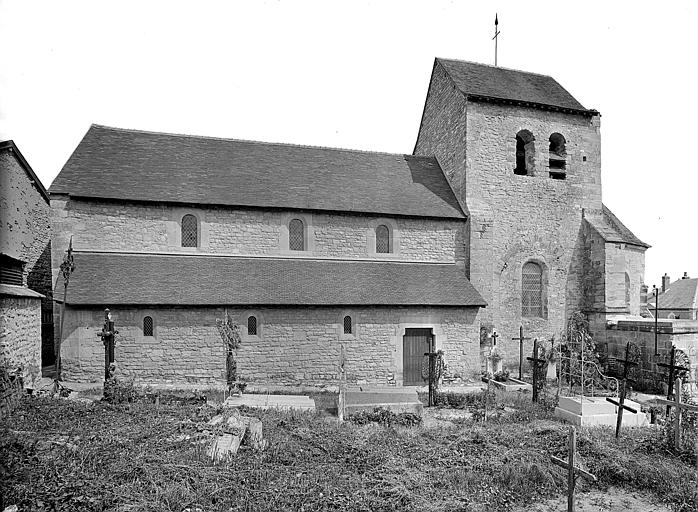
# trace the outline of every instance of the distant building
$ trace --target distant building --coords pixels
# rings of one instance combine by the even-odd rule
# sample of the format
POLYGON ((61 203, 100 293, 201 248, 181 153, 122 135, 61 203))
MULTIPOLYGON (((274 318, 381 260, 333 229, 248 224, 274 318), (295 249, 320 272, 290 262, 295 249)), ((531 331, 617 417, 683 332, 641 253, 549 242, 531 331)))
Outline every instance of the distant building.
POLYGON ((0 142, 0 267, 0 364, 10 369, 22 366, 26 385, 30 385, 41 376, 42 350, 46 358, 53 358, 53 331, 51 293, 51 267, 50 214, 49 197, 44 187, 18 149, 13 141, 0 142))
POLYGON ((649 294, 647 298, 648 308, 652 315, 657 311, 658 318, 689 320, 698 320, 698 278, 690 278, 685 272, 682 278, 671 283, 669 276, 665 274, 662 279, 662 288, 658 295, 658 305, 654 294, 649 294))

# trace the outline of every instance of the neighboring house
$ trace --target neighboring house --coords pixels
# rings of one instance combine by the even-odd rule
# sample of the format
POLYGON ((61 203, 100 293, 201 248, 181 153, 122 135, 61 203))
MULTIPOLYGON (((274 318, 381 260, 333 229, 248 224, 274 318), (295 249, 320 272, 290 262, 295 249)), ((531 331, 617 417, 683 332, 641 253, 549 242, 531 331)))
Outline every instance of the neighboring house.
POLYGON ((41 377, 42 355, 42 338, 45 351, 52 356, 53 349, 50 252, 51 254, 49 195, 13 141, 0 142, 0 247, 0 364, 9 368, 22 367, 25 385, 30 386, 41 377))
POLYGON ((698 320, 698 278, 689 278, 686 272, 682 278, 671 283, 668 274, 662 278, 662 290, 658 296, 658 304, 654 294, 649 294, 647 300, 649 312, 654 315, 656 310, 658 318, 689 320, 698 320))
POLYGON ((348 382, 399 385, 421 385, 424 353, 431 347, 444 352, 447 379, 472 378, 480 374, 480 344, 494 328, 507 365, 518 364, 518 342, 510 341, 523 324, 526 336, 542 339, 560 334, 573 311, 588 312, 596 328, 604 329, 608 314, 638 314, 646 248, 601 202, 599 113, 583 107, 551 77, 465 62, 436 59, 414 155, 401 155, 154 133, 92 125, 50 188, 53 217, 53 266, 54 278, 72 235, 76 269, 69 284, 63 357, 67 377, 94 381, 102 377, 103 348, 95 333, 101 328, 104 307, 111 307, 119 332, 115 357, 124 371, 145 382, 222 382, 226 357, 214 323, 227 312, 242 329, 238 371, 243 379, 268 385, 337 385, 340 344, 346 346, 348 382))

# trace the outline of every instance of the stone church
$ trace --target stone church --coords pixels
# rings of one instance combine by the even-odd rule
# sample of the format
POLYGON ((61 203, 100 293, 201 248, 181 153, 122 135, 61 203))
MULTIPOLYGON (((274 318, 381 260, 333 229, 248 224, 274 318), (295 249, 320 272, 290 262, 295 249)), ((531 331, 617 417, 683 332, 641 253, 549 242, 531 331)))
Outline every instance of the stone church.
POLYGON ((56 289, 61 289, 59 266, 72 236, 76 269, 68 287, 63 353, 65 378, 97 381, 103 376, 103 348, 98 336, 105 308, 110 307, 118 328, 116 359, 123 371, 142 382, 211 385, 224 382, 225 350, 215 323, 227 313, 242 330, 237 362, 241 378, 256 385, 336 386, 340 346, 344 345, 349 383, 406 386, 422 384, 421 365, 427 350, 443 350, 447 380, 474 379, 482 369, 481 345, 491 343, 491 332, 497 331, 506 366, 518 364, 518 342, 511 341, 522 325, 527 336, 546 339, 561 332, 572 312, 583 311, 600 332, 609 315, 639 315, 646 245, 634 236, 601 201, 600 113, 584 107, 551 77, 468 62, 436 59, 413 155, 402 155, 136 131, 92 125, 50 188, 53 237, 52 267, 56 289))

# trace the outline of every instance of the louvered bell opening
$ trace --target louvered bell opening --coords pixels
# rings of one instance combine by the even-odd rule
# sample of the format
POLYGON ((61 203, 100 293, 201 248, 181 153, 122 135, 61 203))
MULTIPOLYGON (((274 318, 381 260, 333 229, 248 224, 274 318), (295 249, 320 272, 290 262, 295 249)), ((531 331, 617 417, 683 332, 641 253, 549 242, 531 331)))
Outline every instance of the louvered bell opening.
POLYGON ((534 263, 528 263, 523 267, 522 278, 522 315, 525 317, 543 317, 542 291, 542 270, 540 266, 534 263))

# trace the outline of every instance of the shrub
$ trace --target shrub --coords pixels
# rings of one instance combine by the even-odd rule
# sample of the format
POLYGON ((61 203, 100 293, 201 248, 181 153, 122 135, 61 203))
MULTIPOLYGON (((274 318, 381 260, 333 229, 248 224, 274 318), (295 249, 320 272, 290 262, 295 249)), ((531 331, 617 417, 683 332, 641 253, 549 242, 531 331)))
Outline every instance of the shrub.
POLYGON ((381 425, 389 427, 396 426, 415 426, 421 424, 422 419, 420 415, 412 413, 396 413, 384 408, 376 408, 372 411, 362 411, 349 415, 348 420, 359 425, 365 425, 369 423, 377 423, 381 425))

